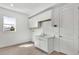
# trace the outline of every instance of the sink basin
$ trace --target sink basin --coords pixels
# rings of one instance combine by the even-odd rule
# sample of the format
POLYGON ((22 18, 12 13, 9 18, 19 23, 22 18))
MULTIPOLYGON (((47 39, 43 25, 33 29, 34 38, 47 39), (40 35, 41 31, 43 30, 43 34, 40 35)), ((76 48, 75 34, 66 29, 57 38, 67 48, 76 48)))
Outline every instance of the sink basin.
POLYGON ((53 39, 54 38, 54 34, 53 36, 48 35, 43 33, 44 34, 38 35, 38 37, 48 39, 53 39))

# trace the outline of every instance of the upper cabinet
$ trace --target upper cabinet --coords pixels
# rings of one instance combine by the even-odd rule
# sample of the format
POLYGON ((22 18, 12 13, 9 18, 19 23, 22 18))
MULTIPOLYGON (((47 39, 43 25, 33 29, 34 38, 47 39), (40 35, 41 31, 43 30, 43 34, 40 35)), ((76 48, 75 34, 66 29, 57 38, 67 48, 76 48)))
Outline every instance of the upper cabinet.
POLYGON ((48 11, 43 12, 35 16, 30 19, 29 18, 30 28, 38 28, 39 26, 39 22, 42 21, 49 19, 51 19, 51 16, 52 10, 48 10, 48 11))
POLYGON ((30 29, 31 28, 37 28, 38 26, 38 24, 36 18, 35 17, 29 20, 30 29))

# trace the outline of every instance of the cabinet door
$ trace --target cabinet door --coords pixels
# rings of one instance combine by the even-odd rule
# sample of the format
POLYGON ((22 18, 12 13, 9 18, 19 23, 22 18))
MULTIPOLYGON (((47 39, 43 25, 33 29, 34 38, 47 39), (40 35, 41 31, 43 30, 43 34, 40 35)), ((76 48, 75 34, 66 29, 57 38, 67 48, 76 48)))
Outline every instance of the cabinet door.
POLYGON ((36 18, 33 18, 29 20, 29 24, 30 28, 37 28, 38 26, 38 21, 37 23, 36 18))
POLYGON ((40 41, 40 49, 45 50, 43 51, 48 52, 48 49, 47 40, 46 40, 42 38, 41 37, 39 43, 40 41))
POLYGON ((40 47, 39 44, 40 46, 39 39, 38 37, 35 37, 33 38, 34 40, 35 47, 39 47, 38 48, 40 47))
POLYGON ((65 53, 70 54, 72 54, 74 50, 74 10, 73 5, 65 5, 67 6, 63 6, 61 9, 61 13, 60 24, 60 50, 65 53))

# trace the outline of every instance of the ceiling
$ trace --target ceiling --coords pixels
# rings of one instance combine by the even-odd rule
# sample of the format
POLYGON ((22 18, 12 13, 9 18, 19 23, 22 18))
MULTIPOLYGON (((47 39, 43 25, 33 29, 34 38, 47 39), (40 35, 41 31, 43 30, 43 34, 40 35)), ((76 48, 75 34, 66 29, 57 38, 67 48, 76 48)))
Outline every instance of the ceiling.
POLYGON ((36 14, 34 13, 38 13, 38 12, 43 10, 47 8, 56 4, 57 3, 12 3, 14 6, 11 6, 11 3, 4 3, 0 3, 0 7, 8 9, 19 12, 26 14, 30 16, 36 14))

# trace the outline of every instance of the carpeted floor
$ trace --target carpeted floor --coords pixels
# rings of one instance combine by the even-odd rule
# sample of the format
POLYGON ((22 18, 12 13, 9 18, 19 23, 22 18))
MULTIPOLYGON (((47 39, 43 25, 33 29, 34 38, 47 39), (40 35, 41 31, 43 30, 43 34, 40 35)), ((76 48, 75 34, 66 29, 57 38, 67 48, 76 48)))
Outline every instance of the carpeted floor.
MULTIPOLYGON (((26 43, 26 44, 14 46, 7 47, 5 48, 1 48, 0 51, 0 55, 48 55, 48 54, 42 51, 41 50, 34 47, 33 43, 26 43)), ((53 52, 49 55, 66 55, 63 53, 54 51, 55 52, 53 52)))

